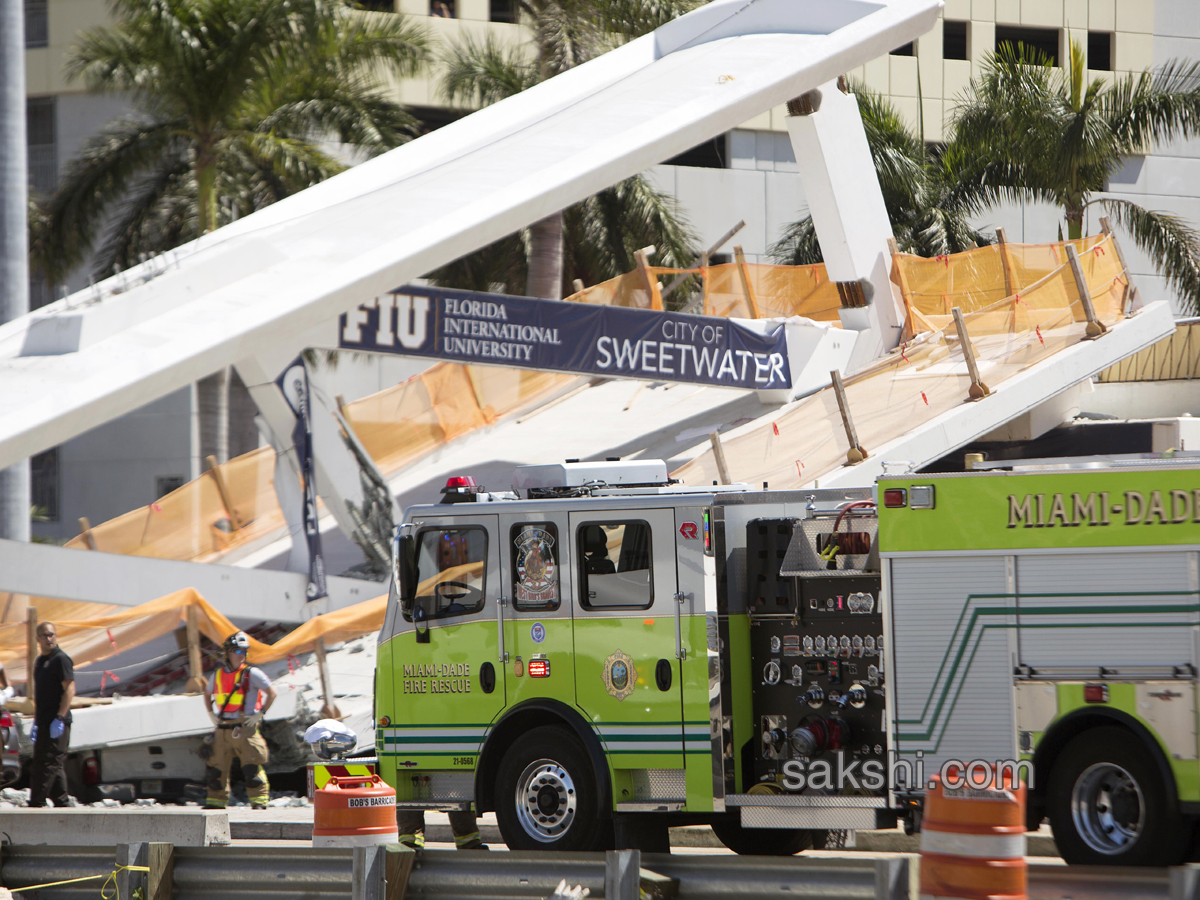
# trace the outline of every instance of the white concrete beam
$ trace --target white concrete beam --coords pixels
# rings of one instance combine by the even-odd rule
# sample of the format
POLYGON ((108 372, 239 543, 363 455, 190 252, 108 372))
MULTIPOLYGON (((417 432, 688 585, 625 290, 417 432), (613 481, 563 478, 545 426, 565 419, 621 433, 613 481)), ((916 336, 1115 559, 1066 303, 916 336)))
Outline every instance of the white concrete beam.
POLYGON ((846 373, 851 374, 898 345, 904 316, 898 294, 891 283, 888 239, 894 237, 855 96, 841 92, 834 80, 805 95, 813 112, 788 116, 786 123, 829 278, 841 282, 862 281, 868 302, 865 307, 839 310, 842 326, 860 333, 846 373))
POLYGON ((303 573, 253 569, 113 554, 41 544, 0 540, 0 591, 71 600, 132 607, 192 586, 215 608, 229 618, 299 623, 319 614, 377 597, 388 589, 385 584, 340 577, 328 577, 329 598, 308 603, 304 600, 308 576, 303 573))

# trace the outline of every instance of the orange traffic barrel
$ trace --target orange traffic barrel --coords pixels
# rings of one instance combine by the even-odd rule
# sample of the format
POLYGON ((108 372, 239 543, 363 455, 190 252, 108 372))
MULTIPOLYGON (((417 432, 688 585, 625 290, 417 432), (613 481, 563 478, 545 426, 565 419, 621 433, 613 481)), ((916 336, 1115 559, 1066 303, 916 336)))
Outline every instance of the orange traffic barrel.
POLYGON ((980 776, 980 766, 976 764, 966 773, 960 772, 952 781, 956 786, 943 785, 940 775, 932 778, 933 785, 926 793, 921 828, 920 861, 920 899, 953 898, 960 900, 1027 900, 1025 785, 1014 782, 1012 770, 1005 771, 1000 785, 990 765, 985 778, 980 776))
POLYGON ((398 842, 395 791, 377 775, 332 776, 325 785, 315 792, 312 846, 317 847, 349 847, 391 843, 398 842))

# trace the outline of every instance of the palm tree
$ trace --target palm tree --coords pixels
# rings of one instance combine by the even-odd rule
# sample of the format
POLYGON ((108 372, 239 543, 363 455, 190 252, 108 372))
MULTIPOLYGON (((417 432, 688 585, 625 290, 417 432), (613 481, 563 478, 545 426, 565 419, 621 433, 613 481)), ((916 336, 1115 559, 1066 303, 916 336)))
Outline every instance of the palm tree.
MULTIPOLYGON (((35 219, 31 237, 33 261, 54 284, 94 253, 93 270, 102 275, 198 237, 346 168, 326 142, 337 141, 362 154, 375 155, 408 140, 414 123, 404 110, 383 95, 381 75, 414 75, 429 56, 425 34, 402 16, 361 12, 338 0, 113 0, 117 24, 85 33, 69 57, 69 74, 92 90, 131 97, 135 111, 88 139, 57 190, 35 219)), ((202 418, 215 418, 207 432, 226 436, 228 370, 200 382, 202 418)), ((221 461, 228 455, 225 438, 208 442, 221 461)))
MULTIPOLYGON (((931 148, 905 124, 896 109, 883 97, 860 84, 851 84, 857 100, 884 201, 898 245, 905 252, 928 257, 959 252, 973 245, 983 245, 991 242, 990 236, 972 227, 967 218, 974 208, 970 192, 963 190, 957 171, 963 163, 953 147, 941 152, 931 148)), ((808 265, 823 261, 811 216, 806 216, 788 227, 769 251, 775 262, 792 265, 808 265)))
POLYGON ((1007 201, 1043 201, 1062 207, 1070 240, 1083 237, 1085 211, 1096 205, 1130 233, 1192 312, 1200 311, 1200 234, 1175 215, 1148 210, 1128 200, 1104 196, 1108 180, 1130 156, 1150 153, 1157 144, 1200 134, 1200 63, 1169 62, 1157 71, 1086 83, 1084 50, 1072 40, 1069 67, 1054 68, 1049 58, 1034 49, 1006 44, 986 60, 981 76, 973 80, 953 116, 954 134, 948 150, 961 158, 963 187, 978 210, 1007 201))
MULTIPOLYGON (((693 238, 671 198, 653 189, 645 179, 637 175, 577 205, 535 223, 526 230, 439 270, 433 277, 441 283, 463 286, 485 282, 505 284, 508 290, 519 289, 522 266, 510 253, 524 244, 525 294, 559 300, 566 282, 577 277, 591 284, 633 268, 632 251, 653 243, 659 251, 655 263, 682 266, 691 261, 693 238)), ((518 21, 533 34, 532 55, 525 46, 504 46, 491 35, 481 40, 468 37, 448 49, 441 89, 448 100, 489 105, 595 57, 629 39, 646 33, 696 5, 694 0, 514 0, 518 21)))

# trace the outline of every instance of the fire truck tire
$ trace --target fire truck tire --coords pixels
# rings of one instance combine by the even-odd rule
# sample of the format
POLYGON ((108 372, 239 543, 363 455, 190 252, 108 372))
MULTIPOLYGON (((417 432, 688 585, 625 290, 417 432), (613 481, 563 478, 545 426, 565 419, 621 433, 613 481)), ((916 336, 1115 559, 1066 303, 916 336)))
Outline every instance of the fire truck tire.
POLYGON ((816 846, 823 847, 826 839, 826 832, 822 830, 743 828, 739 822, 731 820, 712 823, 712 829, 718 838, 727 848, 740 855, 779 856, 790 856, 816 846))
POLYGON ((506 752, 497 770, 496 813, 499 829, 510 850, 557 850, 586 851, 604 848, 606 820, 601 818, 597 787, 588 755, 575 737, 563 728, 545 725, 520 736, 506 752))
POLYGON ((1176 865, 1183 859, 1192 830, 1182 816, 1144 743, 1131 732, 1119 727, 1101 727, 1088 730, 1069 741, 1053 765, 1047 795, 1047 808, 1057 848, 1065 861, 1072 864, 1157 866, 1176 865))

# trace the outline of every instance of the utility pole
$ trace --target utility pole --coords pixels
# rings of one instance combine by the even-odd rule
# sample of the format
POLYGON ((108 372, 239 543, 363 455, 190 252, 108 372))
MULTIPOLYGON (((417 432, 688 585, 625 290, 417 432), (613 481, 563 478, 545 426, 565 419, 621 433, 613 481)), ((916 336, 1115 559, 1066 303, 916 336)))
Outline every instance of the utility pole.
MULTIPOLYGON (((28 187, 26 119, 24 0, 0 0, 0 325, 27 313, 29 306, 28 281, 27 195, 28 187)), ((30 462, 26 460, 0 471, 0 538, 25 541, 30 540, 30 462)))

